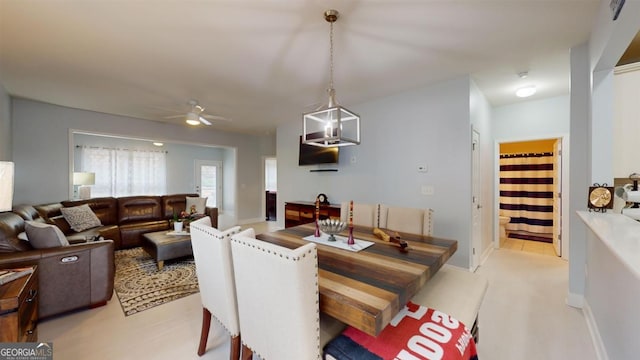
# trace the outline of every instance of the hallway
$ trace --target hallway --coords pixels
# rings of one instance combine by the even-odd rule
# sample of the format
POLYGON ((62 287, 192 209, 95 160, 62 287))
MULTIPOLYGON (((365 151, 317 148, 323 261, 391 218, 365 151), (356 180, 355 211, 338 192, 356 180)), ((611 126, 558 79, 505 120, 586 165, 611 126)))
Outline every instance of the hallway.
POLYGON ((501 244, 501 249, 513 250, 550 256, 557 257, 553 247, 552 243, 541 242, 539 241, 524 240, 511 238, 505 238, 501 244))

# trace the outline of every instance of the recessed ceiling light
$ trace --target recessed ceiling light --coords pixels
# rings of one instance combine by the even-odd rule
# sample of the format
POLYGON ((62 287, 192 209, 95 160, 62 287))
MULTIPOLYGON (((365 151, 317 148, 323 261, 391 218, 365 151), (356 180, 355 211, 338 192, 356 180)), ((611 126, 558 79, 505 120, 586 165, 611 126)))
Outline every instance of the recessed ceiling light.
POLYGON ((528 86, 522 87, 516 90, 516 96, 524 98, 524 97, 528 97, 534 95, 536 92, 536 87, 532 85, 528 86))
POLYGON ((160 147, 164 145, 162 142, 153 142, 153 145, 160 147))

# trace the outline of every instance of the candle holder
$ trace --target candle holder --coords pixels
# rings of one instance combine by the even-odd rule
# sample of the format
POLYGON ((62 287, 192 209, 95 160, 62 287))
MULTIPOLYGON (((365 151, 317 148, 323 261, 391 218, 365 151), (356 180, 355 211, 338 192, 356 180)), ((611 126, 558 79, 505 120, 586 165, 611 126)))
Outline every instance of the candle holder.
POLYGON ((320 233, 319 222, 316 218, 315 225, 315 231, 314 236, 316 237, 320 237, 320 233))
POLYGON ((353 225, 350 225, 349 228, 349 233, 347 241, 348 246, 349 245, 354 245, 355 243, 353 236, 353 225))

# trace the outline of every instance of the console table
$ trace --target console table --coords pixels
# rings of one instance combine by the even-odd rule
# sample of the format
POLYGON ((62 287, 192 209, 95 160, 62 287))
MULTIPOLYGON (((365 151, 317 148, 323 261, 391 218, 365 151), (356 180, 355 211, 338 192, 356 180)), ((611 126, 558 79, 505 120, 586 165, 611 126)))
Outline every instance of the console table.
MULTIPOLYGON (((293 202, 285 202, 285 226, 286 228, 314 222, 315 220, 315 202, 297 201, 293 202)), ((332 204, 330 205, 320 205, 320 219, 330 218, 340 220, 341 204, 332 204)))
POLYGON ((0 286, 0 342, 4 343, 9 342, 37 342, 38 297, 38 285, 37 266, 33 266, 33 272, 0 286))

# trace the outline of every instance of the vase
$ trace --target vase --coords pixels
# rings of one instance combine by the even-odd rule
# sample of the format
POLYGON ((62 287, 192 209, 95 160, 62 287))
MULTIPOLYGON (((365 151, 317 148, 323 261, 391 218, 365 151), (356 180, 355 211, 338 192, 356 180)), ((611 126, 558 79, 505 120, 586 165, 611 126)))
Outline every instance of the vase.
POLYGON ((174 222, 174 231, 177 232, 182 232, 183 230, 183 223, 179 221, 175 221, 177 222, 174 222))
POLYGON ((347 242, 348 245, 354 245, 355 243, 353 235, 353 226, 350 226, 349 229, 348 237, 347 242))

